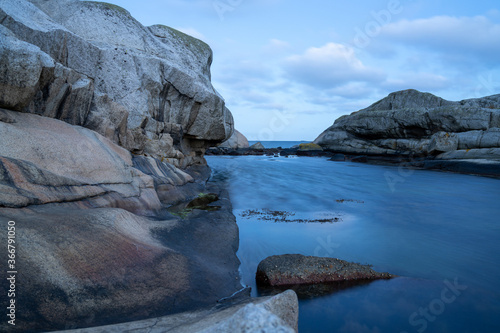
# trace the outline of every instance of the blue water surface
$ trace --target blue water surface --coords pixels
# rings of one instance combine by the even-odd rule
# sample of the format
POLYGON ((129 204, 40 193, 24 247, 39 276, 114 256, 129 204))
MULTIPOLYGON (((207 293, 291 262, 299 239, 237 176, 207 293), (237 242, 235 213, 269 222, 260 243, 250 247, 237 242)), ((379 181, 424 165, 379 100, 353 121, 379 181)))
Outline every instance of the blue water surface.
POLYGON ((382 280, 319 297, 300 300, 299 332, 500 332, 500 180, 489 178, 432 171, 406 169, 402 167, 369 165, 346 162, 332 162, 324 158, 300 157, 291 158, 258 156, 206 157, 213 170, 212 178, 227 180, 235 214, 240 231, 240 247, 238 253, 243 284, 251 286, 253 296, 259 295, 254 278, 258 263, 269 255, 290 253, 334 257, 350 261, 371 264, 375 270, 388 272, 401 276, 390 280, 382 280), (337 217, 340 222, 324 223, 281 222, 260 219, 261 215, 246 215, 248 209, 259 212, 278 211, 293 213, 287 220, 309 220, 337 217))

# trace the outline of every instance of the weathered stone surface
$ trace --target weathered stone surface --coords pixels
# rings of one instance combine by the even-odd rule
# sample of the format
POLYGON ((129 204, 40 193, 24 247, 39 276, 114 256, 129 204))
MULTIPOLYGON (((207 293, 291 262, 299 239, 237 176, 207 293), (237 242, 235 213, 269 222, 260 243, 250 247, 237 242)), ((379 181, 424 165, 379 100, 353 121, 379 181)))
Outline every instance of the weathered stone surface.
POLYGON ((280 255, 270 256, 259 263, 257 270, 256 277, 257 284, 263 286, 288 286, 308 284, 326 283, 356 281, 380 279, 387 279, 394 276, 388 273, 380 273, 373 270, 367 265, 357 264, 334 258, 329 258, 306 256, 298 254, 286 254, 280 255))
MULTIPOLYGON (((229 206, 215 212, 199 212, 191 220, 180 223, 175 218, 147 218, 114 208, 88 209, 59 209, 52 204, 28 209, 1 209, 2 227, 10 220, 16 221, 16 258, 17 278, 23 290, 17 294, 16 300, 22 307, 22 311, 18 311, 15 331, 64 329, 100 325, 147 318, 214 305, 217 300, 230 295, 239 288, 238 271, 239 262, 235 254, 238 244, 237 228, 229 206)), ((7 281, 1 281, 0 291, 5 294, 8 289, 7 281)), ((4 320, 0 325, 1 330, 13 331, 4 320)), ((0 240, 6 242, 6 233, 1 233, 0 240)), ((1 253, 0 260, 7 260, 6 253, 1 253)))
POLYGON ((0 197, 0 207, 22 207, 52 203, 57 203, 82 207, 120 207, 135 212, 151 212, 159 209, 161 205, 154 187, 153 179, 133 167, 131 153, 91 130, 74 126, 58 120, 14 111, 2 110, 13 122, 9 123, 0 122, 0 137, 2 141, 0 148, 0 186, 2 190, 0 197))
POLYGON ((300 143, 298 149, 300 151, 319 151, 323 150, 322 147, 314 143, 300 143))
POLYGON ((432 154, 445 152, 457 150, 459 140, 456 134, 454 133, 451 134, 447 132, 438 132, 432 136, 428 145, 427 151, 432 154))
POLYGON ((343 154, 336 154, 329 159, 332 161, 345 161, 346 159, 345 155, 343 154))
POLYGON ((245 148, 249 148, 249 144, 247 139, 243 134, 236 130, 234 130, 234 133, 228 140, 217 146, 221 148, 240 149, 245 148))
POLYGON ((136 154, 144 154, 166 159, 171 163, 181 167, 203 162, 204 149, 228 138, 233 130, 233 119, 223 100, 210 83, 211 50, 205 43, 173 29, 163 26, 144 27, 120 7, 104 3, 70 0, 22 0, 18 1, 0 0, 1 41, 0 46, 0 72, 5 73, 1 79, 0 107, 52 117, 92 129, 136 154))
MULTIPOLYGON (((211 305, 221 298, 229 295, 239 288, 238 275, 239 262, 235 254, 238 246, 237 228, 226 193, 215 192, 220 209, 212 212, 195 211, 189 220, 179 224, 178 219, 166 212, 163 205, 196 196, 205 190, 206 171, 198 170, 181 170, 151 157, 132 156, 130 152, 91 130, 58 120, 37 115, 0 109, 0 221, 3 227, 10 219, 16 222, 17 267, 23 290, 16 299, 24 308, 18 314, 17 331, 62 329, 68 327, 78 327, 139 319, 211 305)), ((8 287, 5 278, 0 284, 0 293, 6 294, 8 287)), ((0 233, 0 240, 6 244, 6 233, 0 233)), ((8 259, 6 250, 0 257, 4 263, 8 259)))
POLYGON ((262 145, 262 143, 261 142, 258 142, 249 147, 252 150, 262 150, 266 148, 262 145))
MULTIPOLYGON (((480 158, 476 159, 472 158, 466 159, 458 159, 459 155, 455 155, 453 159, 444 159, 426 160, 424 163, 424 167, 427 169, 434 169, 446 171, 463 173, 477 175, 490 176, 498 178, 500 167, 500 161, 480 158)), ((457 153, 461 152, 465 151, 457 151, 457 153)), ((484 152, 479 153, 484 155, 484 152)))
POLYGON ((492 128, 485 131, 470 131, 456 134, 458 141, 458 145, 457 149, 463 149, 486 148, 491 148, 500 147, 500 128, 492 128))
MULTIPOLYGON (((0 0, 0 223, 4 228, 9 220, 16 221, 16 270, 21 292, 15 296, 20 306, 15 327, 10 327, 5 320, 0 323, 0 331, 43 331, 99 325, 146 318, 210 306, 240 289, 237 258, 238 234, 227 193, 216 186, 207 187, 208 172, 203 159, 204 148, 216 145, 229 137, 233 130, 233 119, 222 98, 210 84, 211 49, 202 42, 165 26, 144 27, 119 7, 104 3, 70 0, 0 0), (166 210, 168 205, 191 200, 206 192, 213 192, 218 199, 218 211, 193 210, 189 219, 181 221, 166 210)), ((1 279, 0 294, 7 295, 7 280, 1 279)), ((7 244, 7 233, 0 233, 0 242, 7 244)), ((7 262, 7 250, 0 253, 0 261, 7 262)), ((5 297, 0 299, 0 305, 6 309, 5 297)))
POLYGON ((410 89, 403 92, 405 93, 395 92, 390 94, 385 98, 373 104, 367 109, 372 110, 395 110, 409 108, 418 108, 423 106, 427 108, 439 107, 449 105, 455 105, 456 103, 445 100, 439 97, 433 95, 429 93, 422 93, 416 90, 410 89))
POLYGON ((353 155, 404 156, 417 156, 441 159, 462 159, 467 158, 458 150, 476 150, 475 154, 470 154, 473 159, 490 159, 497 160, 498 156, 485 148, 500 148, 500 94, 481 98, 464 100, 457 102, 447 101, 428 93, 422 93, 415 90, 405 90, 396 92, 366 108, 348 115, 340 117, 331 127, 326 130, 314 141, 325 149, 330 151, 353 155))
POLYGON ((61 333, 97 333, 148 332, 152 333, 169 332, 183 333, 212 332, 222 333, 249 332, 297 332, 298 320, 298 302, 297 297, 293 291, 289 290, 272 297, 260 297, 222 309, 216 308, 183 313, 145 320, 114 325, 75 330, 62 331, 61 333))

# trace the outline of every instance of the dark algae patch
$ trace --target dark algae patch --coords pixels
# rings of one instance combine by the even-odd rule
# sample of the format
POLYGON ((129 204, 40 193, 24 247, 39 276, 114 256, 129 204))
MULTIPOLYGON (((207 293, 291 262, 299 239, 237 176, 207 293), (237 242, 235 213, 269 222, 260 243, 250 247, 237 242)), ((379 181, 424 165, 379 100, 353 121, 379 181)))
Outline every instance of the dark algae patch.
POLYGON ((357 203, 364 204, 364 201, 351 199, 336 199, 338 200, 334 200, 338 203, 357 203))
POLYGON ((199 193, 199 196, 187 203, 183 203, 169 207, 168 210, 171 214, 178 217, 182 219, 186 219, 190 214, 195 209, 207 211, 215 211, 220 209, 220 206, 210 205, 214 202, 218 201, 219 199, 218 195, 214 193, 199 193))
POLYGON ((302 223, 328 223, 341 222, 342 218, 335 216, 328 216, 321 218, 315 218, 311 219, 303 218, 291 218, 297 215, 296 213, 287 211, 280 211, 265 209, 261 210, 246 210, 241 213, 240 212, 240 216, 248 219, 255 217, 259 220, 267 221, 271 221, 277 223, 287 223, 291 222, 302 223))

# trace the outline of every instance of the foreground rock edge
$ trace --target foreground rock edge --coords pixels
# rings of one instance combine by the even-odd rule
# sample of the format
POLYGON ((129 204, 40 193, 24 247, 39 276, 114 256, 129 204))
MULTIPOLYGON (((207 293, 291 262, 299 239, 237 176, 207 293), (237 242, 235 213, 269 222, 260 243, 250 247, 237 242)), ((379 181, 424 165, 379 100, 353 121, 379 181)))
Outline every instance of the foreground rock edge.
POLYGON ((112 325, 73 330, 60 331, 60 333, 98 333, 147 332, 151 333, 160 332, 194 333, 198 332, 229 333, 262 331, 290 333, 298 331, 298 302, 297 295, 291 289, 275 296, 254 298, 227 307, 207 309, 138 321, 112 325))

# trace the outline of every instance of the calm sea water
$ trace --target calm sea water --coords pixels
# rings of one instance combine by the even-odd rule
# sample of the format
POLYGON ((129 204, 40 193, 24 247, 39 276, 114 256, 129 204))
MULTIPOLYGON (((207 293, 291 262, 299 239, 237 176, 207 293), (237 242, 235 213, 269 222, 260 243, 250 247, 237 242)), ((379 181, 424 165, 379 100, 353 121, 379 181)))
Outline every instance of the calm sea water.
POLYGON ((238 252, 243 283, 252 287, 254 296, 259 294, 255 284, 254 275, 259 262, 270 255, 290 253, 335 257, 350 261, 372 264, 375 270, 386 271, 401 276, 395 279, 378 281, 319 297, 300 300, 299 332, 500 332, 500 180, 432 171, 410 170, 401 168, 329 161, 323 158, 246 156, 242 157, 207 157, 215 178, 228 180, 234 212, 240 229, 240 247, 238 252), (248 210, 264 213, 268 210, 288 212, 287 221, 338 217, 342 221, 331 223, 277 222, 265 219, 263 214, 245 216, 248 210))

